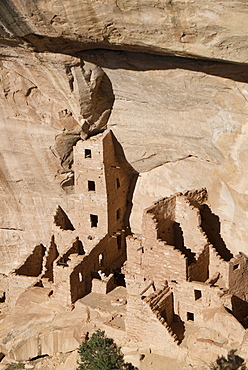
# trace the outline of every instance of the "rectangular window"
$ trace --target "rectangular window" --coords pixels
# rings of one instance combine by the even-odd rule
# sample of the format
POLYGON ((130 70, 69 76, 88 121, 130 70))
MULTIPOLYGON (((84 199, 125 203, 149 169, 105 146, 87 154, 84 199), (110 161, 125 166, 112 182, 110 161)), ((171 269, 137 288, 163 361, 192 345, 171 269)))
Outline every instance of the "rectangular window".
POLYGON ((98 221, 98 216, 93 214, 90 214, 91 227, 97 227, 98 221))
POLYGON ((103 254, 99 254, 99 266, 103 266, 104 262, 104 254, 102 253, 103 254))
POLYGON ((200 290, 194 290, 195 301, 201 298, 202 296, 202 294, 200 290))
POLYGON ((116 188, 118 189, 120 186, 120 182, 119 178, 116 178, 116 188))
POLYGON ((79 273, 79 281, 82 282, 83 280, 83 275, 80 271, 79 273))
POLYGON ((119 220, 121 215, 121 209, 119 208, 116 212, 116 220, 119 220))
POLYGON ((94 181, 90 181, 89 179, 88 184, 88 191, 95 191, 95 182, 94 181))
POLYGON ((91 154, 91 149, 85 149, 85 158, 91 158, 92 157, 91 154))
POLYGON ((121 235, 117 235, 117 240, 116 238, 117 242, 117 244, 119 251, 121 249, 122 245, 122 236, 121 235))
POLYGON ((188 312, 187 313, 187 321, 194 321, 194 313, 188 312))

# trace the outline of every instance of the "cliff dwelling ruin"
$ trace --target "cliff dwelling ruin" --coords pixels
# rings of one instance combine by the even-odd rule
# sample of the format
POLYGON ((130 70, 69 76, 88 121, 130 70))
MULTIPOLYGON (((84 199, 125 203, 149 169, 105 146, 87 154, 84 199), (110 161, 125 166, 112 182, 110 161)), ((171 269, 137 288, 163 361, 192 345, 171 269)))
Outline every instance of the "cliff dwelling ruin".
MULTIPOLYGON (((139 350, 164 356, 182 359, 188 357, 188 362, 198 363, 194 356, 195 349, 204 348, 200 361, 207 364, 219 354, 221 345, 228 349, 246 340, 248 327, 248 258, 243 253, 233 256, 226 246, 221 236, 219 218, 210 211, 207 189, 186 191, 159 200, 143 211, 142 234, 131 234, 129 222, 132 194, 137 175, 127 162, 123 152, 112 131, 108 130, 84 141, 79 140, 73 148, 73 167, 74 177, 69 194, 71 207, 67 209, 59 204, 54 211, 52 231, 49 246, 44 242, 33 249, 9 275, 1 275, 1 296, 0 305, 2 311, 13 309, 18 301, 33 289, 42 289, 49 301, 63 306, 68 313, 78 309, 78 302, 83 306, 82 311, 86 316, 83 332, 93 330, 91 315, 96 306, 104 320, 110 315, 104 324, 110 334, 115 337, 119 335, 137 346, 139 350), (208 335, 198 338, 200 330, 205 330, 208 335)), ((11 353, 17 361, 66 350, 54 337, 39 334, 39 341, 28 340, 20 347, 12 348, 11 353)), ((3 346, 3 353, 8 351, 8 346, 3 346)))
POLYGON ((0 313, 0 370, 4 370, 13 362, 23 362, 25 367, 34 370, 69 370, 77 368, 78 346, 98 329, 104 330, 122 349, 125 359, 142 370, 207 370, 219 356, 227 357, 230 350, 248 363, 248 193, 247 189, 248 167, 247 145, 248 137, 248 54, 247 1, 118 0, 114 1, 69 0, 2 0, 0 7, 0 313))

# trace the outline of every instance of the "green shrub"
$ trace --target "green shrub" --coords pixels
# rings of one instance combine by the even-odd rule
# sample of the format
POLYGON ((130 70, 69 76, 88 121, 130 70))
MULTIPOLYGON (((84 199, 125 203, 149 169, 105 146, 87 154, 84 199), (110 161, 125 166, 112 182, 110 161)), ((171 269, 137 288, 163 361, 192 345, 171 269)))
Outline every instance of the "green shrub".
POLYGON ((80 360, 77 370, 139 370, 130 363, 125 363, 121 349, 115 343, 113 339, 106 337, 105 332, 98 329, 91 337, 88 341, 82 343, 79 348, 80 360))
POLYGON ((25 367, 23 363, 12 363, 10 364, 9 364, 5 370, 13 370, 24 369, 25 367))

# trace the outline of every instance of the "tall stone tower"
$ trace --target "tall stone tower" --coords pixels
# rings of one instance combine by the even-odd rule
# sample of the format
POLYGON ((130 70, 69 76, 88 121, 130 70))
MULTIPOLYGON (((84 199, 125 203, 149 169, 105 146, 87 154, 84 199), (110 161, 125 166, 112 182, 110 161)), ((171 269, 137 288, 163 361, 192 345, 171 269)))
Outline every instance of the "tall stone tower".
POLYGON ((122 236, 125 230, 125 217, 127 206, 127 201, 130 185, 131 174, 130 168, 121 152, 119 145, 111 130, 92 137, 85 141, 79 141, 74 148, 74 163, 75 185, 75 191, 79 204, 77 208, 79 213, 77 229, 84 234, 87 244, 93 245, 107 235, 117 238, 117 242, 121 249, 122 240, 122 236))

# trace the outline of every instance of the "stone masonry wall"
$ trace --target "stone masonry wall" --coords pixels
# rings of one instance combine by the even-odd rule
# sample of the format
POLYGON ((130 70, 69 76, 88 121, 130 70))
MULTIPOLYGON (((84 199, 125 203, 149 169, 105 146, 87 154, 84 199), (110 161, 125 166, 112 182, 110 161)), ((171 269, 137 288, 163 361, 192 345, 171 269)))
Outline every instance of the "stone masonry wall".
POLYGON ((46 278, 50 281, 53 281, 53 264, 55 260, 58 256, 59 254, 54 240, 54 236, 52 236, 49 249, 50 250, 46 251, 46 260, 44 268, 45 272, 43 276, 41 277, 46 278))
POLYGON ((153 214, 155 219, 157 223, 157 238, 167 242, 169 244, 174 245, 174 234, 173 225, 175 221, 175 210, 176 198, 177 197, 173 196, 172 197, 165 199, 160 200, 160 201, 155 203, 152 207, 148 208, 147 212, 153 214))
POLYGON ((104 160, 105 172, 105 177, 107 193, 108 215, 108 230, 109 234, 114 234, 117 230, 121 231, 124 227, 124 221, 127 205, 127 199, 129 191, 130 183, 130 176, 125 165, 125 160, 122 158, 118 159, 117 145, 116 140, 113 135, 111 131, 103 138, 103 156, 104 160), (122 162, 119 160, 122 159, 122 162))
POLYGON ((219 293, 219 289, 216 287, 212 287, 209 285, 199 282, 184 282, 179 284, 174 283, 170 285, 173 291, 174 303, 174 309, 176 314, 179 315, 182 320, 186 322, 194 322, 199 325, 204 326, 204 322, 202 312, 203 309, 209 307, 212 303, 215 307, 222 305, 220 298, 218 297, 217 290, 219 293))
POLYGON ((209 247, 207 244, 202 252, 199 256, 197 260, 188 267, 188 279, 191 281, 198 281, 205 282, 209 277, 209 247))
POLYGON ((120 249, 116 238, 106 235, 92 250, 89 254, 81 255, 77 255, 76 253, 69 255, 66 263, 57 264, 61 257, 60 255, 54 263, 54 283, 56 296, 64 300, 67 305, 75 302, 80 298, 91 292, 92 284, 92 280, 99 270, 100 270, 108 275, 116 269, 121 268, 126 258, 126 251, 123 243, 120 249))
POLYGON ((97 137, 93 137, 85 141, 79 141, 74 148, 74 166, 73 166, 75 174, 75 192, 79 198, 78 211, 80 215, 77 220, 77 224, 75 228, 78 230, 82 230, 86 237, 93 238, 99 240, 105 236, 108 232, 107 195, 106 183, 104 169, 103 147, 102 140, 103 135, 99 134, 97 137))
POLYGON ((184 244, 187 248, 190 248, 192 252, 196 253, 196 258, 200 254, 208 242, 207 238, 200 227, 201 221, 200 214, 198 208, 192 206, 185 196, 178 196, 176 200, 176 213, 175 217, 177 222, 179 223, 181 228, 183 232, 184 244))
POLYGON ((162 287, 167 279, 172 280, 178 280, 176 281, 186 280, 187 276, 187 258, 181 252, 174 248, 174 246, 169 245, 162 241, 159 241, 155 238, 154 240, 154 228, 156 225, 153 219, 151 214, 147 213, 144 217, 144 221, 143 225, 145 233, 142 246, 144 252, 142 255, 142 272, 145 277, 154 280, 155 284, 162 287))
POLYGON ((171 357, 178 357, 183 356, 183 351, 178 347, 174 337, 170 334, 166 326, 161 323, 157 317, 152 311, 150 307, 146 302, 142 301, 139 296, 132 295, 128 295, 127 311, 126 318, 126 331, 129 338, 135 341, 142 342, 141 346, 152 352, 166 356, 167 356, 169 352, 171 357), (164 345, 166 342, 166 346, 164 345))
POLYGON ((247 302, 248 302, 248 261, 247 257, 242 254, 240 254, 236 256, 230 261, 229 268, 229 292, 234 295, 247 302))
POLYGON ((217 274, 219 274, 220 277, 218 281, 218 285, 221 287, 228 289, 229 285, 229 264, 221 258, 221 257, 213 247, 210 247, 209 252, 209 258, 210 262, 209 267, 209 277, 211 278, 217 274))

